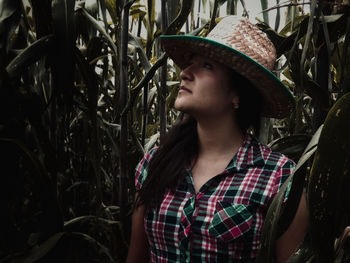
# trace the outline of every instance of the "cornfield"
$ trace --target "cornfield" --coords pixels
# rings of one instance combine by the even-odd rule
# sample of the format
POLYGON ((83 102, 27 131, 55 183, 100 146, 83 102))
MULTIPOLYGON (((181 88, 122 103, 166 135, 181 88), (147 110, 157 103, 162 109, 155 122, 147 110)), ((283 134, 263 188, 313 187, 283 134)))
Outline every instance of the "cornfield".
MULTIPOLYGON (((163 34, 188 34, 205 36, 224 15, 231 14, 246 16, 250 15, 244 0, 131 0, 127 1, 105 0, 0 0, 0 146, 2 175, 0 187, 2 218, 0 226, 0 262, 124 262, 128 251, 134 195, 134 168, 144 153, 159 143, 168 127, 183 117, 172 106, 177 94, 180 70, 169 60, 160 47, 159 36, 163 34)), ((293 219, 303 188, 306 192, 310 212, 309 233, 289 262, 349 262, 350 249, 348 237, 350 222, 350 107, 350 4, 347 0, 312 1, 290 0, 283 2, 277 0, 272 7, 267 0, 261 0, 258 4, 262 12, 262 19, 257 21, 260 28, 267 33, 277 49, 278 62, 274 71, 292 91, 296 100, 295 110, 290 117, 282 120, 262 119, 260 140, 293 159, 299 165, 291 179, 293 183, 284 212, 279 217, 282 199, 277 197, 268 212, 259 262, 274 262, 274 248, 278 234, 293 219), (269 15, 270 11, 275 13, 274 22, 269 15)))

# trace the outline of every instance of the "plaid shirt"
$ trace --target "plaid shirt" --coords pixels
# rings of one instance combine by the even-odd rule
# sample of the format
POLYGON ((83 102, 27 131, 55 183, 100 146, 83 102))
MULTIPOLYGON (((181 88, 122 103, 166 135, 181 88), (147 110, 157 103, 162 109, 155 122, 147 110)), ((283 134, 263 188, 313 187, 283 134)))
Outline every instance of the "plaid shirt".
MULTIPOLYGON (((250 262, 254 260, 258 253, 263 222, 269 205, 283 183, 291 173, 294 163, 282 154, 273 151, 268 147, 261 144, 252 136, 247 135, 243 144, 224 171, 204 184, 198 193, 195 193, 191 170, 186 170, 186 175, 174 193, 166 191, 159 209, 151 208, 146 211, 144 221, 145 229, 150 247, 150 262, 250 262)), ((136 168, 136 190, 140 189, 147 174, 147 167, 154 150, 147 153, 136 168)))

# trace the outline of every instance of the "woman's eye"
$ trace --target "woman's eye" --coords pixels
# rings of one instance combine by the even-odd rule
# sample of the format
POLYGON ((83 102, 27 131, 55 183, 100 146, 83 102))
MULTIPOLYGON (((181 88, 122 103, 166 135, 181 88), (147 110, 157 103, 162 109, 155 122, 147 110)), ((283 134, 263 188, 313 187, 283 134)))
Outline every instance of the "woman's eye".
POLYGON ((213 65, 207 62, 206 63, 205 61, 203 66, 207 69, 211 69, 209 70, 213 69, 213 65))

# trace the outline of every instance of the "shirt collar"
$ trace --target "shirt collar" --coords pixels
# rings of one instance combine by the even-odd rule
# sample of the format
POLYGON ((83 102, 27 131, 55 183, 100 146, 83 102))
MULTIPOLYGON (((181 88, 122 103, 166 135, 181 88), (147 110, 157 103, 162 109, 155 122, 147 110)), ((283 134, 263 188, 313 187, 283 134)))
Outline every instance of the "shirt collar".
POLYGON ((246 134, 245 138, 242 145, 239 149, 237 153, 231 161, 226 170, 230 173, 232 170, 237 171, 241 170, 247 167, 252 166, 260 167, 265 165, 265 161, 263 157, 262 145, 258 141, 256 138, 249 134, 246 134))

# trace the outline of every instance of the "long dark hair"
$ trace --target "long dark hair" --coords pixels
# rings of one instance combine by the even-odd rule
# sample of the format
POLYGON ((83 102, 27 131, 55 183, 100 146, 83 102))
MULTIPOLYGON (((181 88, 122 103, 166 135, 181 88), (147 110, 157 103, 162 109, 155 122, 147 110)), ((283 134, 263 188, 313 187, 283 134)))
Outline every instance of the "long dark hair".
POLYGON ((137 206, 145 204, 146 208, 152 204, 159 205, 166 189, 175 190, 179 181, 183 176, 186 168, 197 155, 198 142, 196 126, 197 124, 196 120, 190 116, 186 116, 180 123, 173 126, 166 135, 163 142, 155 152, 153 155, 148 167, 147 177, 138 193, 138 197, 136 201, 137 206))
MULTIPOLYGON (((162 143, 153 155, 148 167, 147 177, 144 182, 142 187, 138 192, 138 197, 136 201, 136 206, 144 205, 147 207, 152 206, 159 207, 166 189, 175 190, 179 182, 184 176, 186 167, 190 166, 192 161, 196 159, 198 152, 197 122, 192 116, 186 116, 181 122, 175 125, 169 130, 162 143)), ((260 114, 261 96, 257 89, 245 78, 232 70, 231 79, 233 87, 238 93, 240 102, 237 111, 237 121, 243 133, 244 134, 250 130, 257 136, 259 132, 260 124, 260 114)))
POLYGON ((233 87, 237 91, 239 98, 239 107, 237 110, 237 121, 244 135, 248 131, 255 135, 257 137, 259 136, 260 128, 260 118, 262 99, 260 92, 252 85, 250 81, 238 73, 232 70, 231 76, 231 80, 233 87))

